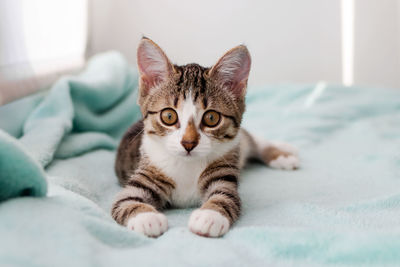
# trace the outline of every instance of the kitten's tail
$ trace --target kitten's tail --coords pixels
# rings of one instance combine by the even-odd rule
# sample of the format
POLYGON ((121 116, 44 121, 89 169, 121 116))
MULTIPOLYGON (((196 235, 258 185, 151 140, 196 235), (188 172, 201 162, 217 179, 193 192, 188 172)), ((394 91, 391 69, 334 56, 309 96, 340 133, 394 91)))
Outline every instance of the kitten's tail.
POLYGON ((246 130, 242 128, 241 130, 240 155, 240 167, 242 168, 248 160, 254 159, 260 161, 269 166, 274 168, 287 169, 296 169, 299 167, 298 150, 293 146, 286 143, 278 142, 271 142, 255 136, 251 134, 246 130))

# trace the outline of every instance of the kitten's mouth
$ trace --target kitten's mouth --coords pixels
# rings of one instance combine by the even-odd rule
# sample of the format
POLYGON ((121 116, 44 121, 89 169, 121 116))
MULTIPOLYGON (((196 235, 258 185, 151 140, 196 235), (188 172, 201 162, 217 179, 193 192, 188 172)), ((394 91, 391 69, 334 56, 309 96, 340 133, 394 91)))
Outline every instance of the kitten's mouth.
POLYGON ((198 155, 194 152, 195 153, 191 152, 185 152, 187 151, 179 153, 179 156, 183 159, 187 159, 187 160, 196 158, 198 155))
POLYGON ((196 160, 205 156, 206 155, 204 155, 198 151, 185 151, 179 150, 181 151, 177 151, 171 155, 177 156, 183 160, 196 160))

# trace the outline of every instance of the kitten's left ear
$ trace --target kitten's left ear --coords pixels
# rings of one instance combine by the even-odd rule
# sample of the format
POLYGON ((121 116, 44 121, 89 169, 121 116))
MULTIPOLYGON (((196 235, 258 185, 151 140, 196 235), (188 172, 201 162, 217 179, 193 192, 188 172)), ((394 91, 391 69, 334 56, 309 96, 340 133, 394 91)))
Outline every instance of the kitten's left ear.
POLYGON ((251 60, 250 54, 246 46, 240 45, 230 50, 224 54, 212 68, 210 71, 210 76, 216 80, 222 87, 230 91, 234 96, 239 98, 244 97, 246 89, 248 77, 250 72, 251 60))
POLYGON ((138 68, 140 73, 141 89, 141 95, 147 95, 151 89, 160 83, 166 81, 173 72, 174 68, 165 54, 159 46, 151 40, 145 37, 143 37, 138 47, 137 54, 137 58, 138 68))

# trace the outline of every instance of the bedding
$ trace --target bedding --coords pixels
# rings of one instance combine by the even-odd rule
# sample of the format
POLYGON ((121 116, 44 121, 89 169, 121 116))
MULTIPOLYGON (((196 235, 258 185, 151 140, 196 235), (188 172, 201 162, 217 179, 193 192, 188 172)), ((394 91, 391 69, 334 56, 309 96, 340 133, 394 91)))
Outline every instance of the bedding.
POLYGON ((35 95, 0 107, 0 248, 0 266, 285 266, 315 266, 328 265, 351 266, 399 266, 400 260, 400 89, 345 87, 321 82, 317 84, 286 84, 248 88, 247 109, 243 124, 247 129, 264 138, 289 142, 299 147, 302 164, 300 169, 292 172, 275 170, 256 164, 249 165, 242 173, 239 189, 243 203, 242 217, 223 238, 215 239, 197 236, 188 231, 187 224, 191 209, 168 210, 169 230, 159 238, 152 239, 130 231, 114 222, 110 215, 110 209, 114 196, 120 189, 113 170, 115 151, 120 137, 130 124, 141 117, 136 103, 137 85, 137 74, 117 51, 95 56, 80 75, 60 78, 46 95, 35 95))

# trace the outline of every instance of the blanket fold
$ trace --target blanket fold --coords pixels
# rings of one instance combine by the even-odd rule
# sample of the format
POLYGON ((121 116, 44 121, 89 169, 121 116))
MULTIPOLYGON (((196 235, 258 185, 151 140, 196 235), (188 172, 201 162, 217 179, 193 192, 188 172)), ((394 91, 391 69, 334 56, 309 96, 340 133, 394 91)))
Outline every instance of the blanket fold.
POLYGON ((45 173, 42 167, 38 162, 31 158, 25 148, 16 139, 0 129, 0 202, 8 199, 8 198, 24 196, 45 196, 47 191, 47 185, 45 173))
MULTIPOLYGON (((46 167, 56 158, 65 159, 98 149, 115 149, 118 143, 118 139, 132 122, 140 117, 140 113, 136 103, 136 96, 137 76, 122 56, 116 52, 109 52, 93 58, 89 61, 85 70, 78 76, 63 77, 53 85, 48 94, 30 113, 23 126, 23 133, 18 142, 3 133, 0 140, 8 150, 1 150, 4 154, 1 165, 0 174, 1 181, 0 200, 4 200, 11 197, 18 196, 23 192, 27 195, 44 195, 46 191, 46 181, 43 170, 32 178, 26 175, 22 176, 22 172, 14 173, 6 166, 15 164, 18 159, 11 159, 5 160, 9 151, 24 155, 25 161, 38 162, 41 166, 46 167)), ((19 162, 21 169, 28 169, 34 167, 23 167, 25 162, 19 162)))

